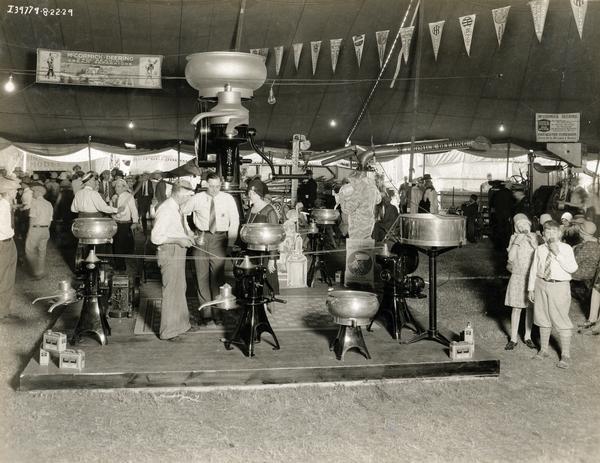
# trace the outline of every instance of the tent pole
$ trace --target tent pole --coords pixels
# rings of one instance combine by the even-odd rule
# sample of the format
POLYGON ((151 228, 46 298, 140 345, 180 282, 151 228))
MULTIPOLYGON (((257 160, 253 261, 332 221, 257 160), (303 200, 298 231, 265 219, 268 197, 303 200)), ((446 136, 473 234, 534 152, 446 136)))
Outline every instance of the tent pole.
POLYGON ((89 170, 92 171, 92 165, 91 148, 91 143, 92 137, 90 136, 88 136, 88 156, 89 166, 89 170))
POLYGON ((181 147, 182 141, 180 140, 178 141, 177 150, 177 166, 180 167, 180 161, 181 147))
MULTIPOLYGON (((425 0, 421 0, 418 9, 420 6, 419 15, 419 22, 416 36, 415 38, 417 42, 416 46, 417 52, 416 61, 413 106, 413 118, 410 149, 409 181, 412 181, 412 177, 414 158, 414 148, 416 137, 416 133, 418 113, 420 79, 420 77, 423 35, 423 29, 425 5, 425 0)), ((423 176, 425 172, 425 155, 423 155, 423 176)))
POLYGON ((506 173, 505 178, 508 179, 509 177, 509 167, 510 151, 510 147, 511 143, 510 140, 507 144, 507 149, 506 168, 506 173))

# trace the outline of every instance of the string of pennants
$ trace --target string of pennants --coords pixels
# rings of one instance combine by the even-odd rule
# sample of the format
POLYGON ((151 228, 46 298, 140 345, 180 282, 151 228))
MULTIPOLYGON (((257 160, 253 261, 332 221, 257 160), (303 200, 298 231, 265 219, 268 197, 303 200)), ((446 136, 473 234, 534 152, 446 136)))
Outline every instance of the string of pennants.
MULTIPOLYGON (((541 44, 545 22, 550 0, 533 0, 528 2, 531 9, 535 32, 538 40, 541 44)), ((462 33, 465 49, 469 57, 477 15, 471 14, 458 18, 462 33)), ((506 27, 510 6, 507 6, 491 10, 494 25, 499 46, 500 47, 506 27)), ((589 0, 569 0, 580 37, 583 40, 583 28, 589 0)), ((434 56, 437 61, 444 26, 446 20, 428 23, 434 56)), ((398 63, 401 55, 406 65, 408 61, 410 46, 415 26, 400 28, 401 48, 398 63)), ((383 66, 388 37, 390 30, 375 32, 380 68, 383 66)), ((332 71, 335 73, 343 38, 329 40, 332 71)), ((360 67, 366 34, 360 34, 352 37, 358 67, 360 67)), ((312 72, 315 76, 322 41, 310 41, 310 48, 312 64, 312 72)), ((280 72, 284 51, 284 46, 278 46, 273 48, 275 53, 275 66, 276 76, 280 72)), ((303 43, 294 43, 292 47, 296 71, 298 70, 300 59, 303 49, 303 43)), ((269 48, 250 49, 250 53, 262 55, 267 59, 269 52, 269 48)))

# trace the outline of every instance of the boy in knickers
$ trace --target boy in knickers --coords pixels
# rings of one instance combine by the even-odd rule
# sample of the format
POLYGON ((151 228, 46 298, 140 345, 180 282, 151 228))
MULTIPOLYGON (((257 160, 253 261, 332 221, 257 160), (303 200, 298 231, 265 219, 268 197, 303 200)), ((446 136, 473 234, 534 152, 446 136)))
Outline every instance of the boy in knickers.
POLYGON ((557 367, 565 369, 570 366, 570 343, 573 325, 569 317, 571 298, 570 286, 571 274, 576 271, 578 267, 571 246, 560 241, 561 235, 560 225, 554 219, 544 223, 543 230, 544 243, 537 247, 530 272, 528 286, 529 299, 534 303, 534 323, 539 327, 541 349, 533 359, 543 359, 548 357, 549 340, 552 328, 557 330, 560 338, 561 354, 557 367))

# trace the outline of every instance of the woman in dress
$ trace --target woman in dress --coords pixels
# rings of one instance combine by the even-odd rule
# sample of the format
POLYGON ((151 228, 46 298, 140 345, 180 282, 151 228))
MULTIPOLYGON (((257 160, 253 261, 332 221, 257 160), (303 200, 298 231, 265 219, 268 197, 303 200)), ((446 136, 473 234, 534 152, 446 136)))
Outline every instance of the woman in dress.
MULTIPOLYGON (((257 178, 248 183, 247 195, 251 206, 246 217, 246 223, 260 223, 279 224, 279 217, 274 207, 265 201, 265 196, 268 192, 267 185, 257 178)), ((275 295, 279 294, 279 285, 275 251, 250 251, 249 255, 263 256, 259 264, 267 267, 267 281, 271 286, 275 295)), ((253 259, 254 264, 258 263, 257 259, 253 259)))
POLYGON ((527 285, 530 269, 538 242, 535 233, 531 233, 531 222, 525 214, 516 214, 513 219, 515 233, 511 236, 508 248, 508 262, 507 267, 511 274, 506 293, 505 305, 512 308, 511 318, 510 339, 506 345, 504 350, 513 350, 518 343, 518 331, 522 308, 526 310, 524 341, 527 347, 535 349, 535 345, 531 339, 531 334, 533 322, 533 308, 528 300, 527 285))

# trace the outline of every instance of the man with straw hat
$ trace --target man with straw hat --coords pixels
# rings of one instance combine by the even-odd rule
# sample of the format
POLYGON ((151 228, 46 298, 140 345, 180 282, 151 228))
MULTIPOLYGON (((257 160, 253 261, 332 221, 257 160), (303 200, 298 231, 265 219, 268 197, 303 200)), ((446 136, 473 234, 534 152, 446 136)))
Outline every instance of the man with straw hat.
POLYGON ((14 230, 11 210, 12 204, 16 197, 17 191, 20 187, 20 182, 14 178, 4 176, 0 176, 0 300, 2 303, 0 306, 8 310, 12 299, 14 287, 17 261, 17 253, 14 241, 14 230))
POLYGON ((29 228, 25 244, 25 254, 32 275, 34 279, 40 279, 44 277, 45 273, 45 264, 47 243, 49 238, 49 229, 53 216, 53 208, 51 203, 45 199, 46 189, 41 183, 34 182, 30 186, 33 195, 33 199, 29 211, 29 228))

